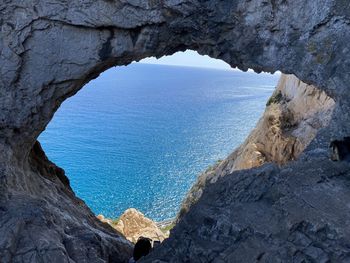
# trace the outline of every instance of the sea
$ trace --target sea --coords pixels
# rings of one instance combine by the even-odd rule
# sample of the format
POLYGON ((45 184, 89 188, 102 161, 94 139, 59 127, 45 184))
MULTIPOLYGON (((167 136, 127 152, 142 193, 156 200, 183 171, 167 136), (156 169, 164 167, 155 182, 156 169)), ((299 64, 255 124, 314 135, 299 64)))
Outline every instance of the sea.
POLYGON ((84 200, 96 215, 101 214, 109 218, 117 218, 127 209, 132 207, 137 209, 153 220, 160 221, 174 218, 184 197, 196 180, 199 174, 218 160, 223 159, 242 143, 261 117, 268 99, 271 95, 279 79, 279 74, 258 74, 233 70, 225 70, 159 65, 135 63, 131 65, 111 68, 87 84, 74 96, 66 100, 59 109, 39 139, 49 159, 64 169, 77 196, 84 200))

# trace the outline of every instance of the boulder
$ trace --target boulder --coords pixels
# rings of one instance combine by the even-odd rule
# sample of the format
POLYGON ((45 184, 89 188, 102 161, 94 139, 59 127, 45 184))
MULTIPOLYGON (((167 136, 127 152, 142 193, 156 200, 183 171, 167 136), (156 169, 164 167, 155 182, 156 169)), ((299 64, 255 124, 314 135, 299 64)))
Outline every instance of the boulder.
POLYGON ((162 242, 166 237, 166 236, 157 225, 154 221, 146 217, 139 211, 133 208, 129 208, 124 212, 113 226, 116 230, 125 236, 130 242, 136 243, 139 237, 144 237, 149 238, 153 240, 160 241, 162 242))

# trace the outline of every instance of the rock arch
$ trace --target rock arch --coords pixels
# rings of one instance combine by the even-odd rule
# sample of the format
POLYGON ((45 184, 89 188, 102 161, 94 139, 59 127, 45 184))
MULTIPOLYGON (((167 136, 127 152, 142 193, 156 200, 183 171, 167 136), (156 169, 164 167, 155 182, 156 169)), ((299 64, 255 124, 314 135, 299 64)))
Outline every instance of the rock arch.
POLYGON ((76 198, 70 189, 62 171, 48 160, 36 141, 39 134, 43 131, 57 109, 64 100, 73 95, 86 83, 108 68, 114 66, 125 65, 148 56, 161 56, 188 49, 224 60, 232 66, 245 70, 251 68, 258 72, 262 71, 292 73, 307 83, 314 84, 324 90, 337 101, 333 120, 327 128, 321 131, 307 151, 327 148, 330 140, 349 135, 349 93, 348 89, 350 62, 348 43, 350 39, 349 21, 350 7, 346 1, 330 0, 315 1, 297 0, 206 1, 188 0, 153 0, 49 1, 36 0, 28 1, 4 1, 0 4, 1 15, 0 22, 0 96, 0 236, 4 237, 0 244, 0 257, 7 261, 37 261, 50 258, 62 258, 66 261, 73 260, 85 260, 93 262, 100 260, 121 261, 126 259, 130 252, 130 244, 98 223, 84 203, 76 198))

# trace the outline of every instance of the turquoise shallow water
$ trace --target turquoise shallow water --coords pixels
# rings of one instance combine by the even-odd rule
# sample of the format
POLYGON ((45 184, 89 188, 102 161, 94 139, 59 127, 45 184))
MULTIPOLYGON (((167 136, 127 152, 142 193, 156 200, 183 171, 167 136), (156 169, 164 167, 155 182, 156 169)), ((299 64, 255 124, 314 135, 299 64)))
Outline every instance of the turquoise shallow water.
POLYGON ((198 174, 219 159, 223 159, 246 138, 263 112, 266 103, 278 81, 278 75, 246 73, 232 71, 140 64, 133 64, 126 67, 113 68, 105 72, 98 78, 87 84, 77 95, 65 101, 39 139, 49 158, 65 170, 77 195, 85 201, 96 214, 101 213, 110 218, 117 218, 126 208, 135 207, 155 220, 162 220, 174 217, 183 198, 195 180, 198 174))

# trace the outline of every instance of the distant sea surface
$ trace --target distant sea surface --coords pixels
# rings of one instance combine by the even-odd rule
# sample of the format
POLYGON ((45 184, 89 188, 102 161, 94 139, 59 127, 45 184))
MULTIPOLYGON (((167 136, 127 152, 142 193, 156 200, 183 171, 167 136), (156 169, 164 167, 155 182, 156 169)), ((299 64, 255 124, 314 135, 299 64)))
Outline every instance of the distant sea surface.
POLYGON ((39 138, 49 158, 59 166, 64 168, 74 190, 79 197, 83 199, 96 214, 102 214, 110 218, 117 218, 128 208, 133 207, 138 209, 154 220, 161 221, 175 216, 184 197, 200 173, 219 159, 223 159, 242 143, 263 113, 266 102, 271 95, 278 81, 279 75, 245 73, 232 70, 221 70, 142 64, 135 64, 124 67, 112 68, 88 84, 76 95, 63 103, 46 129, 39 138))

